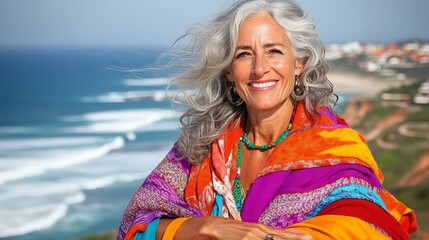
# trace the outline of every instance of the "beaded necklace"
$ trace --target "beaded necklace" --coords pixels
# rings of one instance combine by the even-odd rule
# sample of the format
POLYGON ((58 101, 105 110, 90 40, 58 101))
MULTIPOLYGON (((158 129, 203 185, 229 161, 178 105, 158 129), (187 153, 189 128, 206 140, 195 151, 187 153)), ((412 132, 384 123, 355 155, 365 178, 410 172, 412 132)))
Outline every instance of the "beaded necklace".
POLYGON ((247 147, 252 150, 258 149, 262 151, 264 151, 270 149, 274 147, 284 140, 288 135, 292 127, 292 123, 291 121, 288 125, 288 128, 283 132, 279 138, 272 143, 268 144, 257 145, 251 142, 250 141, 247 136, 247 133, 243 133, 243 136, 239 139, 243 142, 244 142, 247 147))
POLYGON ((241 212, 242 209, 243 197, 244 194, 242 188, 241 176, 242 158, 242 153, 243 141, 247 147, 252 150, 258 149, 264 151, 273 148, 283 141, 289 134, 291 130, 293 125, 293 121, 296 109, 296 105, 291 116, 290 121, 287 128, 281 135, 277 140, 270 144, 256 145, 249 140, 246 133, 244 132, 242 138, 241 136, 238 142, 236 161, 237 174, 234 180, 233 189, 233 194, 238 211, 241 212))

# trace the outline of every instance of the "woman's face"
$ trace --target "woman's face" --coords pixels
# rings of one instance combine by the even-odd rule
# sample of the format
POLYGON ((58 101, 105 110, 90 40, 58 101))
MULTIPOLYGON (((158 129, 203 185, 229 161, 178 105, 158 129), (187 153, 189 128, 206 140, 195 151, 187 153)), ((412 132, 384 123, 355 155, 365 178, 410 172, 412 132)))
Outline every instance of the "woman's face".
POLYGON ((226 75, 229 80, 234 82, 238 93, 245 103, 248 109, 261 110, 265 110, 272 109, 286 102, 289 98, 294 85, 294 76, 301 73, 303 66, 300 62, 295 59, 292 47, 286 34, 284 29, 267 13, 260 13, 246 19, 243 23, 239 31, 237 45, 233 61, 230 67, 227 71, 226 75))

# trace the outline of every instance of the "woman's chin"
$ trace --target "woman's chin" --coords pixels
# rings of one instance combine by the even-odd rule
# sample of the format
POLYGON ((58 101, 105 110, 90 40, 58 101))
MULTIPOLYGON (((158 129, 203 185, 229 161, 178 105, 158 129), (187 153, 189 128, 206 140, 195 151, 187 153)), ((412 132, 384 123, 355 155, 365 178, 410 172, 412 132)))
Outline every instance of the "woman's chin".
POLYGON ((280 105, 281 106, 284 105, 285 102, 284 101, 280 102, 266 101, 258 101, 257 103, 251 104, 247 104, 248 109, 250 109, 258 111, 266 111, 278 109, 280 105))

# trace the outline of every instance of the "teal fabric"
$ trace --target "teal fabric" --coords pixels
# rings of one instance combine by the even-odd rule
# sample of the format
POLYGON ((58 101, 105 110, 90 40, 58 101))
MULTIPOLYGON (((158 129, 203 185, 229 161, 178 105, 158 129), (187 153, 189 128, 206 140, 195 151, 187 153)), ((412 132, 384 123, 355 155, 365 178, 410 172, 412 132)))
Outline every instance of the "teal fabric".
POLYGON ((156 231, 159 224, 160 218, 156 218, 149 224, 144 232, 141 231, 137 231, 134 237, 134 240, 152 240, 156 239, 156 231))
POLYGON ((216 193, 214 206, 212 211, 210 215, 213 216, 221 216, 222 214, 223 198, 223 196, 217 193, 216 193))
POLYGON ((378 205, 387 211, 387 208, 380 196, 372 190, 364 186, 355 184, 339 187, 334 190, 327 196, 307 215, 306 220, 315 216, 324 208, 330 204, 338 200, 345 199, 359 199, 366 200, 378 205))

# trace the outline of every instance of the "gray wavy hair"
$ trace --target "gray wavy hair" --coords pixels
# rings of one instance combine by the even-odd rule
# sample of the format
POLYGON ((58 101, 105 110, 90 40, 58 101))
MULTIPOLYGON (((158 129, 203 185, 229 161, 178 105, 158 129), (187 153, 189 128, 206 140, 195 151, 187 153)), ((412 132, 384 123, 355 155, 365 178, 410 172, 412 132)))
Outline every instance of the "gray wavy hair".
POLYGON ((175 75, 170 83, 169 88, 173 85, 179 86, 179 93, 174 96, 173 101, 184 105, 187 109, 180 119, 182 126, 179 139, 175 145, 183 156, 193 163, 200 163, 209 152, 212 143, 225 129, 228 125, 236 119, 240 120, 246 110, 245 104, 234 106, 228 99, 228 93, 231 89, 231 83, 225 77, 225 71, 232 63, 240 26, 246 18, 261 12, 268 12, 284 28, 293 48, 295 57, 305 62, 305 66, 299 80, 305 90, 306 94, 302 96, 296 96, 293 91, 291 97, 296 102, 305 101, 306 111, 315 121, 319 115, 316 109, 319 105, 332 109, 335 102, 332 85, 326 77, 328 66, 324 58, 324 48, 317 35, 314 24, 306 19, 303 11, 297 4, 290 0, 243 0, 237 2, 206 24, 195 26, 189 29, 179 40, 186 37, 191 38, 186 49, 176 53, 172 65, 184 69, 181 73, 175 75))

